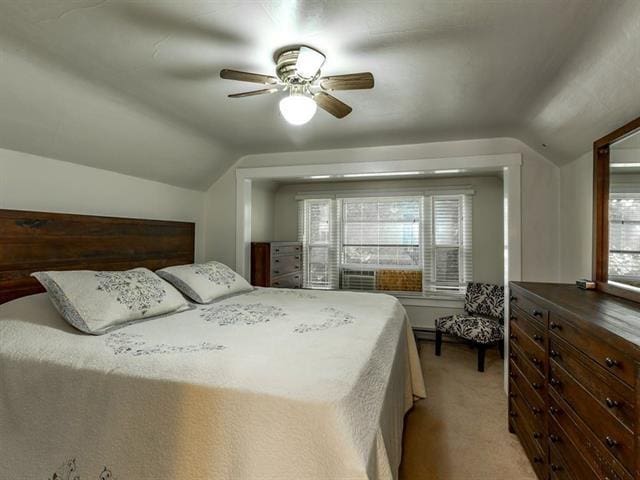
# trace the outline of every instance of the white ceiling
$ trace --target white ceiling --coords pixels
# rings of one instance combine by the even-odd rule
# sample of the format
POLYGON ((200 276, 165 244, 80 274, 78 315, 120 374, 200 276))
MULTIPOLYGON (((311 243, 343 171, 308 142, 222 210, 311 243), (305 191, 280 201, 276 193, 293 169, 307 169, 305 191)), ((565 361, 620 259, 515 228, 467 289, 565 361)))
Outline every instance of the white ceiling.
POLYGON ((190 187, 205 188, 240 155, 250 153, 409 143, 509 135, 522 139, 560 165, 588 150, 594 139, 640 114, 640 2, 636 0, 512 0, 328 1, 313 0, 233 1, 1 0, 0 11, 0 146, 190 187), (228 93, 256 89, 256 85, 221 80, 217 73, 223 67, 273 74, 272 54, 279 46, 306 42, 328 55, 323 74, 371 71, 377 80, 374 90, 335 93, 355 110, 341 121, 322 111, 305 127, 291 127, 278 115, 276 95, 235 99, 225 98, 228 93))

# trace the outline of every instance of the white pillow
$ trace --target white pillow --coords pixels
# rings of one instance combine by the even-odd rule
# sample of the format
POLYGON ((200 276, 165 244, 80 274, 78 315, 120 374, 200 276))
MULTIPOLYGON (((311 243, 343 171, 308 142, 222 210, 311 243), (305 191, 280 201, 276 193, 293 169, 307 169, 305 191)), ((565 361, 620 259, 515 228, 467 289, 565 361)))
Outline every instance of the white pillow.
POLYGON ((46 289, 53 304, 66 321, 77 329, 90 334, 100 335, 126 323, 150 317, 189 309, 189 303, 175 288, 146 268, 137 268, 129 271, 59 271, 37 272, 32 274, 46 289))
POLYGON ((206 263, 175 266, 164 268, 155 272, 197 303, 209 303, 215 300, 228 295, 252 290, 253 288, 244 278, 222 263, 213 261, 206 263))

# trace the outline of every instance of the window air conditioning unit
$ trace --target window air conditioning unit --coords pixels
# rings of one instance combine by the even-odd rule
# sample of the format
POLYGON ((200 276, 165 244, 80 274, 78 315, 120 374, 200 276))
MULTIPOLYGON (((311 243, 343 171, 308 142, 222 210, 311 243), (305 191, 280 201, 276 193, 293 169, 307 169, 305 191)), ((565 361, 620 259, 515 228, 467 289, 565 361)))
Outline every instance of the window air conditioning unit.
POLYGON ((375 290, 376 280, 375 270, 359 270, 343 269, 341 275, 342 289, 351 290, 375 290))

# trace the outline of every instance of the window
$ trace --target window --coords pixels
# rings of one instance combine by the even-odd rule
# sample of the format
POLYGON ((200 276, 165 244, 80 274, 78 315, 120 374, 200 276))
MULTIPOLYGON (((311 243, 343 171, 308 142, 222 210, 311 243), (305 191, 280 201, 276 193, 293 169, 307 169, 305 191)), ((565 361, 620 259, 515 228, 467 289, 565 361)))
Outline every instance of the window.
POLYGON ((335 209, 335 200, 329 199, 312 199, 301 202, 303 208, 299 208, 299 220, 298 224, 299 238, 303 245, 304 268, 303 275, 303 286, 307 288, 334 289, 338 287, 336 234, 335 209))
POLYGON ((421 220, 422 198, 404 198, 359 198, 342 200, 342 223, 341 266, 347 268, 390 268, 399 267, 421 269, 421 220))
POLYGON ((609 215, 609 278, 614 281, 622 281, 626 284, 640 285, 640 194, 634 193, 611 193, 609 215))
POLYGON ((444 290, 460 290, 464 288, 466 283, 472 279, 471 197, 467 195, 437 195, 425 197, 425 249, 424 276, 425 290, 431 291, 444 290))
POLYGON ((305 258, 304 287, 309 288, 372 290, 419 293, 442 291, 463 291, 472 274, 471 237, 471 194, 434 194, 354 197, 347 195, 324 199, 305 199, 300 201, 299 214, 299 238, 303 242, 305 258))

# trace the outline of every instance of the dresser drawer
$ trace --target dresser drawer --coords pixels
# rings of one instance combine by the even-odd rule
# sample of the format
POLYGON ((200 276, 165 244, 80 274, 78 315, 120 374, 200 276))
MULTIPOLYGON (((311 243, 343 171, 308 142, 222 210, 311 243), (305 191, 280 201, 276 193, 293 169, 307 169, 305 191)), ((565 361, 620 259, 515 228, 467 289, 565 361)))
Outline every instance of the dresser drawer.
POLYGON ((579 384, 563 369, 552 359, 550 366, 549 383, 549 390, 555 392, 589 427, 601 443, 610 451, 612 455, 619 459, 626 468, 630 470, 634 468, 634 445, 633 434, 624 425, 609 414, 606 408, 599 403, 592 395, 579 384))
POLYGON ((509 388, 509 397, 511 404, 511 411, 516 411, 526 424, 526 430, 525 434, 529 436, 532 443, 536 445, 537 449, 541 452, 545 452, 544 442, 546 441, 547 433, 546 425, 544 419, 544 410, 537 407, 531 407, 526 396, 518 387, 512 379, 509 388))
POLYGON ((276 277, 272 279, 272 286, 280 288, 301 288, 302 282, 302 274, 298 273, 297 273, 276 277))
POLYGON ((562 435, 558 435, 556 430, 554 434, 561 437, 562 441, 570 440, 591 468, 596 473, 598 478, 613 480, 633 480, 633 478, 622 465, 599 441, 582 420, 577 417, 570 409, 565 408, 560 400, 555 398, 555 393, 549 397, 549 417, 550 443, 558 443, 551 438, 553 426, 561 428, 562 435))
POLYGON ((509 336, 511 345, 517 345, 523 353, 525 358, 544 376, 546 372, 545 363, 545 351, 532 339, 512 321, 510 321, 510 327, 509 336))
POLYGON ((533 320, 517 307, 511 309, 510 319, 512 323, 517 325, 522 331, 544 351, 545 345, 546 329, 543 329, 538 321, 533 320))
POLYGON ((634 375, 634 365, 631 359, 623 353, 603 341, 602 339, 594 337, 587 333, 582 329, 577 328, 573 323, 560 316, 554 314, 550 317, 549 324, 549 328, 552 333, 565 340, 572 345, 612 373, 630 385, 634 385, 635 380, 634 375))
POLYGON ((287 255, 292 255, 302 253, 302 248, 300 244, 292 245, 282 245, 274 244, 272 247, 272 256, 287 255))
POLYGON ((558 467, 554 470, 554 466, 560 462, 571 478, 578 480, 598 480, 598 478, 589 465, 583 458, 577 447, 572 442, 579 439, 573 438, 573 439, 566 434, 555 420, 552 417, 549 421, 549 439, 551 446, 552 454, 551 452, 550 466, 552 471, 561 471, 558 467), (562 461, 553 453, 553 449, 562 456, 562 461))
POLYGON ((549 316, 549 311, 540 305, 535 301, 521 294, 516 289, 511 289, 510 305, 518 307, 522 311, 524 312, 532 318, 536 320, 541 328, 546 329, 547 323, 549 316))
POLYGON ((271 264, 271 273, 273 277, 290 273, 299 272, 301 268, 302 254, 298 254, 296 255, 288 255, 284 256, 274 257, 271 264))
POLYGON ((509 369, 509 377, 515 384, 525 397, 530 406, 545 409, 545 403, 544 398, 545 386, 544 379, 540 377, 538 372, 530 367, 528 363, 524 362, 518 363, 518 353, 512 347, 509 369), (519 367, 522 365, 530 369, 529 375, 519 367))
POLYGON ((635 404, 634 391, 622 381, 563 341, 553 336, 550 340, 549 355, 554 361, 570 374, 613 416, 633 431, 635 427, 635 404))
MULTIPOLYGON (((557 449, 552 446, 549 450, 549 465, 550 479, 555 480, 582 480, 584 479, 578 476, 572 469, 568 461, 564 459, 557 449)), ((584 480, 590 480, 590 478, 585 478, 584 480)))
POLYGON ((536 474, 540 480, 546 480, 546 449, 540 451, 536 443, 532 442, 532 435, 523 416, 514 404, 510 403, 510 412, 509 423, 511 428, 517 435, 523 448, 533 467, 536 474))

